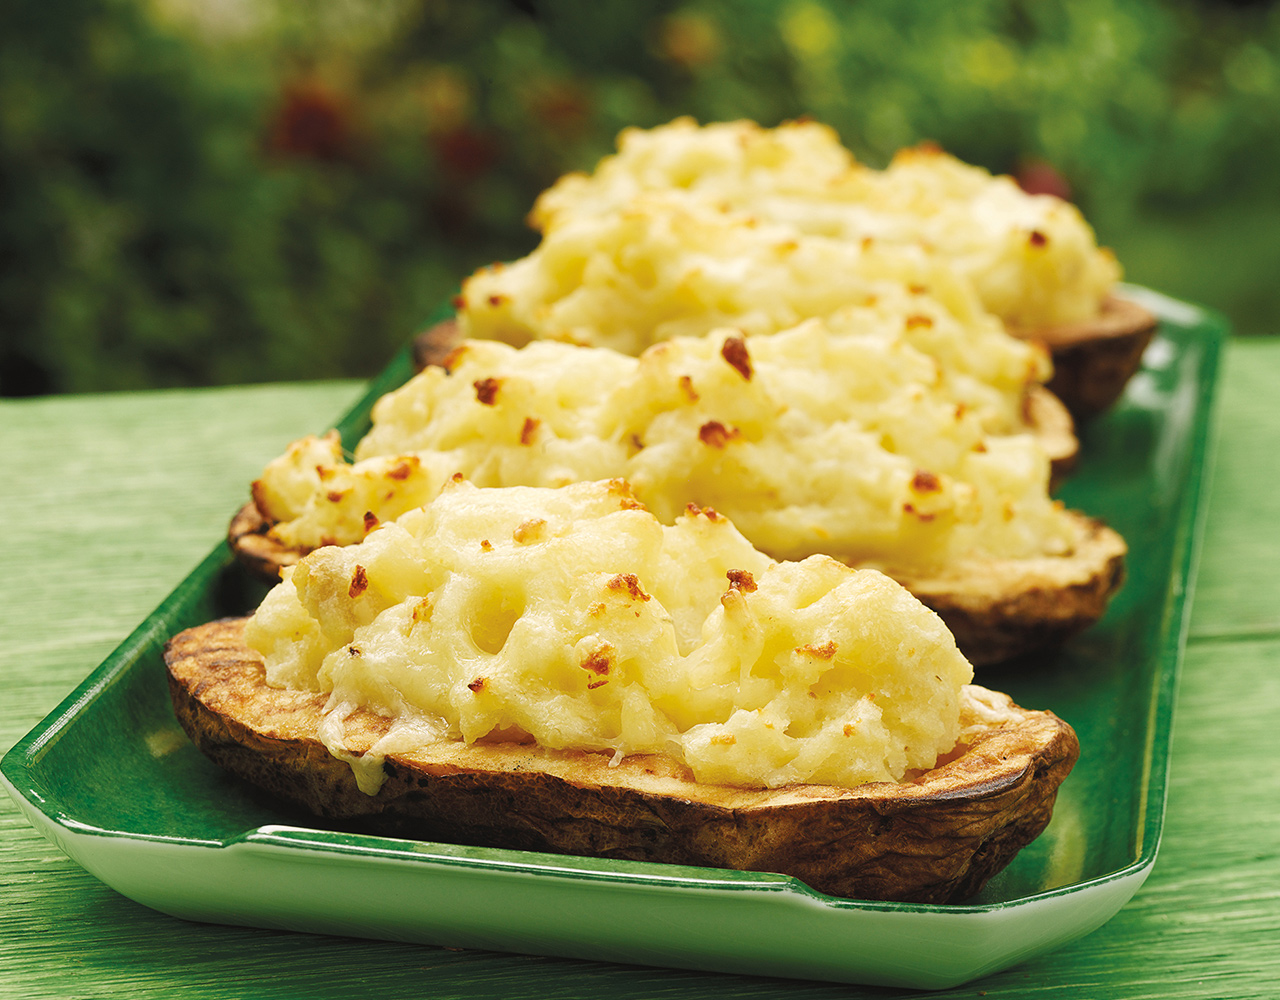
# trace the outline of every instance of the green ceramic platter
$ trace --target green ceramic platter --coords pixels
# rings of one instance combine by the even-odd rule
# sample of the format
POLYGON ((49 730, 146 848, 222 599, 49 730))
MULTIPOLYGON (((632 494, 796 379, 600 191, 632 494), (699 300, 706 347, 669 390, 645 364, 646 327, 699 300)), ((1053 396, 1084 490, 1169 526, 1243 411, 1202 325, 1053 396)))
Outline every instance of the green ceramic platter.
MULTIPOLYGON (((1084 752, 1062 790, 1050 828, 966 905, 931 906, 841 900, 824 896, 787 877, 403 841, 322 828, 221 773, 193 749, 174 721, 163 675, 161 647, 180 628, 250 609, 261 595, 220 545, 63 704, 12 749, 1 765, 5 783, 33 824, 87 870, 126 896, 185 919, 560 956, 919 988, 945 988, 1007 967, 1100 927, 1135 893, 1155 861, 1164 809, 1170 732, 1193 575, 1215 371, 1227 327, 1220 318, 1139 288, 1128 292, 1161 315, 1161 328, 1120 405, 1082 431, 1083 460, 1062 495, 1068 504, 1109 520, 1130 542, 1129 577, 1102 622, 1058 651, 979 673, 980 683, 1009 692, 1023 706, 1052 709, 1077 728, 1084 752)), ((394 362, 340 427, 349 446, 364 432, 371 401, 409 376, 407 354, 394 362)))

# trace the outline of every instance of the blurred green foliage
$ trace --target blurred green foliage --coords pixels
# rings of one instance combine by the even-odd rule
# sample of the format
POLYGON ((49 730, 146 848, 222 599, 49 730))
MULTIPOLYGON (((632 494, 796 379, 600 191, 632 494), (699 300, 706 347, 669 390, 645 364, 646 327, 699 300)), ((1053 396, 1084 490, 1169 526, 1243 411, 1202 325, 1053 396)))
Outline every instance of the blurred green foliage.
POLYGON ((806 114, 832 124, 860 158, 879 166, 899 147, 929 138, 967 160, 1073 196, 1137 282, 1225 310, 1243 333, 1271 332, 1280 300, 1280 239, 1280 8, 1268 3, 1227 4, 1178 0, 655 0, 328 0, 9 0, 0 10, 0 394, 101 390, 372 374, 476 265, 525 253, 535 240, 522 221, 536 194, 564 170, 590 167, 626 125, 653 126, 685 113, 705 121, 747 117, 769 124, 806 114))

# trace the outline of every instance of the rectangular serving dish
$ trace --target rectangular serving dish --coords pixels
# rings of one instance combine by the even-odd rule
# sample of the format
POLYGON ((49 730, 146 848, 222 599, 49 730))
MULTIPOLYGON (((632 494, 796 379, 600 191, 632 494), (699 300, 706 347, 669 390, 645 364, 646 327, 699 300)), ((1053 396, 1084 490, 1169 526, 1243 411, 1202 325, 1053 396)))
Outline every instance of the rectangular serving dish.
MULTIPOLYGON (((978 680, 1029 707, 1051 709, 1075 726, 1083 748, 1080 762, 1062 789, 1050 828, 965 905, 921 905, 844 900, 821 895, 789 877, 398 840, 322 828, 220 772, 191 746, 173 718, 160 654, 166 639, 184 627, 251 609, 263 593, 219 545, 76 691, 6 755, 0 767, 4 783, 33 825, 88 871, 128 897, 168 914, 195 920, 632 963, 919 988, 945 988, 1000 970, 1087 933, 1107 921, 1138 890, 1155 861, 1163 818, 1171 726, 1196 558, 1216 371, 1228 327, 1221 318, 1140 288, 1124 291, 1161 316, 1160 328, 1120 405, 1082 430, 1082 461, 1061 495, 1068 505, 1106 519, 1129 541, 1128 579, 1101 622, 1057 651, 980 672, 978 680)), ((365 431, 373 400, 411 375, 408 352, 395 360, 338 426, 348 447, 365 431)))

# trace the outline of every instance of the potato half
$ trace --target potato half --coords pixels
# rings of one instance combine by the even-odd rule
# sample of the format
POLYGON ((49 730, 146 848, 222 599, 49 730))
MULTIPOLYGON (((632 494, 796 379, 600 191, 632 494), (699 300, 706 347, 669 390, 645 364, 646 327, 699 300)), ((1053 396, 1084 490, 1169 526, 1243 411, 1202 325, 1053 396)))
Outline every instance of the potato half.
MULTIPOLYGON (((1077 512, 1070 512, 1072 551, 1056 557, 968 562, 935 579, 909 579, 893 567, 882 567, 946 620, 966 657, 977 666, 997 662, 1050 643, 1062 641, 1099 618, 1122 580, 1125 545, 1121 537, 1098 521, 1077 512)), ((228 529, 228 543, 238 559, 258 577, 274 583, 283 567, 296 563, 307 551, 281 543, 271 532, 274 523, 251 500, 234 515, 228 529)), ((1027 416, 1051 458, 1056 476, 1064 475, 1075 461, 1077 444, 1070 415, 1052 393, 1038 385, 1026 398, 1027 416)), ((419 367, 442 364, 457 344, 457 326, 449 320, 425 331, 415 340, 415 358, 419 367)))
MULTIPOLYGON (((330 755, 316 734, 326 694, 269 687, 261 657, 243 642, 244 619, 225 619, 186 630, 167 643, 165 658, 176 717, 198 748, 216 763, 267 792, 327 819, 350 821, 387 835, 498 847, 789 874, 824 893, 851 898, 937 903, 962 901, 975 893, 1048 825, 1059 786, 1077 760, 1080 746, 1071 727, 1051 713, 1020 709, 1005 695, 968 685, 962 704, 963 742, 933 769, 898 783, 876 782, 852 788, 805 784, 766 790, 697 784, 683 765, 662 756, 635 755, 611 767, 609 753, 545 750, 532 744, 443 742, 385 759, 387 779, 375 797, 359 791, 349 765, 330 755)), ((347 743, 357 754, 372 746, 390 724, 384 717, 362 709, 347 719, 347 743)))
MULTIPOLYGON (((1070 407, 1058 397, 1051 383, 1048 387, 1037 384, 1030 386, 1025 399, 1025 415, 1051 462, 1054 483, 1061 481, 1075 466, 1079 452, 1079 444, 1070 407)), ((446 367, 449 356, 462 340, 457 320, 449 319, 440 322, 418 333, 411 342, 411 354, 415 368, 420 371, 429 366, 446 367)), ((1074 328, 1042 332, 1041 336, 1027 335, 1023 339, 1043 339, 1049 347, 1052 338, 1058 336, 1065 348, 1078 349, 1083 357, 1089 339, 1074 328)), ((1131 361, 1135 370, 1155 323, 1153 315, 1145 337, 1131 361)), ((1115 308, 1126 311, 1130 307, 1142 309, 1131 303, 1121 303, 1115 308)), ((1088 380, 1089 372, 1081 372, 1070 381, 1088 380)), ((1124 388, 1122 383, 1115 390, 1116 395, 1124 388)))

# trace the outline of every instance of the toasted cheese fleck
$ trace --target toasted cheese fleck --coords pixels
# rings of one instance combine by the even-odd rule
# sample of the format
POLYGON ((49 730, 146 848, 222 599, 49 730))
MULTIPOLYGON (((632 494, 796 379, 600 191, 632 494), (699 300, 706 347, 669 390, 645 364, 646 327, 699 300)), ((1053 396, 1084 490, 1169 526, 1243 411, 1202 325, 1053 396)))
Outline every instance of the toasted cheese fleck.
POLYGON ((371 431, 356 447, 354 464, 343 461, 336 436, 299 441, 265 470, 254 493, 278 540, 295 548, 358 541, 411 508, 431 500, 456 473, 481 486, 560 486, 573 482, 622 477, 662 523, 673 524, 690 503, 722 511, 759 549, 780 560, 824 553, 854 564, 916 572, 946 565, 959 558, 1013 558, 1062 554, 1073 536, 1068 515, 1048 497, 1049 461, 1021 415, 1031 349, 994 328, 984 334, 992 349, 968 355, 960 326, 941 308, 929 324, 911 324, 892 311, 864 306, 825 321, 812 320, 770 337, 744 340, 733 330, 657 344, 637 359, 611 351, 537 341, 519 350, 488 340, 465 342, 446 370, 430 368, 376 403, 371 431), (489 404, 476 398, 471 386, 489 379, 504 387, 489 404))
POLYGON ((432 503, 386 525, 355 546, 320 548, 288 570, 251 619, 246 638, 265 658, 269 684, 330 693, 320 737, 335 755, 352 762, 366 792, 377 791, 383 756, 442 740, 531 740, 546 748, 667 755, 685 763, 698 781, 764 788, 800 782, 846 786, 901 779, 910 769, 931 768, 958 740, 960 691, 973 674, 941 620, 892 580, 873 570, 854 570, 825 556, 778 563, 753 548, 725 517, 691 508, 666 526, 638 504, 620 481, 583 483, 561 488, 482 489, 454 479, 432 503), (357 760, 343 744, 343 719, 358 707, 393 718, 391 729, 371 753, 357 760))
POLYGON ((627 129, 620 135, 617 154, 603 159, 592 174, 568 174, 540 196, 530 219, 549 238, 560 229, 579 234, 590 220, 602 220, 640 204, 652 193, 707 206, 776 228, 779 249, 803 253, 810 240, 831 240, 856 246, 918 250, 939 261, 974 285, 984 307, 1015 328, 1029 328, 1092 319, 1121 275, 1112 252, 1098 246, 1093 232, 1076 207, 1060 198, 1024 193, 1010 177, 993 175, 928 145, 901 151, 884 171, 859 164, 830 127, 814 122, 790 122, 769 130, 746 120, 701 126, 685 117, 655 130, 627 129))

